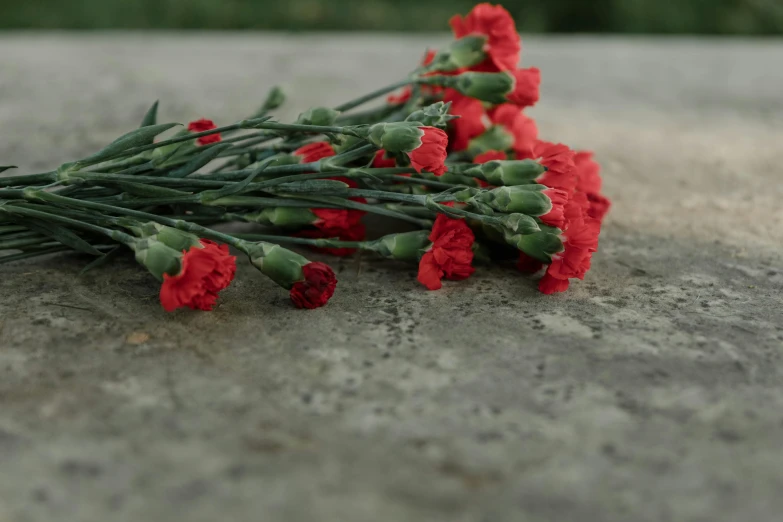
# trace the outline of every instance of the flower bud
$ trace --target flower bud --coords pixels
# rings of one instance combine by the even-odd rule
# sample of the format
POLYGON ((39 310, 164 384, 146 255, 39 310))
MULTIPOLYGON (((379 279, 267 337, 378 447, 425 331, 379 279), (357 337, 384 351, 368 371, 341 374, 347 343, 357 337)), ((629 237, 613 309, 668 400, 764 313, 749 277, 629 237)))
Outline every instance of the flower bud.
POLYGON ((382 122, 371 126, 368 130, 368 140, 373 144, 391 153, 406 152, 410 152, 418 148, 422 145, 422 139, 424 132, 416 122, 382 122))
POLYGON ((282 89, 278 86, 274 86, 269 92, 266 99, 256 115, 261 116, 265 114, 266 112, 277 109, 285 103, 286 97, 282 89))
POLYGON ((135 259, 142 265, 155 277, 162 282, 164 274, 175 275, 181 270, 181 263, 182 253, 153 238, 149 238, 133 242, 131 248, 136 252, 135 259))
POLYGON ((272 225, 287 228, 297 228, 303 226, 311 225, 317 221, 318 217, 307 208, 291 207, 270 207, 255 213, 242 214, 241 219, 246 222, 264 225, 272 225))
POLYGON ((552 263, 552 255, 563 251, 564 247, 562 241, 558 235, 543 231, 532 234, 514 234, 507 230, 504 237, 505 241, 531 257, 547 264, 552 263))
POLYGON ((254 243, 241 240, 236 246, 248 255, 252 264, 260 271, 282 287, 289 290, 291 299, 298 308, 316 308, 325 305, 333 295, 337 281, 331 268, 323 263, 310 261, 301 255, 275 244, 260 242, 254 243))
MULTIPOLYGON (((298 164, 302 162, 302 157, 292 154, 278 154, 267 164, 267 168, 294 164, 298 164)), ((251 165, 245 168, 251 168, 259 165, 258 163, 251 165)), ((263 170, 260 174, 263 175, 263 170)))
POLYGON ((543 215, 552 210, 553 205, 548 195, 543 192, 549 187, 542 185, 519 185, 515 186, 504 186, 477 194, 475 199, 490 206, 497 211, 511 213, 515 212, 535 216, 543 215))
POLYGON ((423 230, 404 233, 390 234, 370 243, 369 248, 381 256, 385 258, 406 261, 417 261, 421 256, 422 251, 426 249, 430 244, 429 235, 429 231, 423 230))
POLYGON ((534 160, 493 160, 469 169, 465 173, 468 175, 482 179, 493 185, 500 186, 510 186, 521 185, 529 183, 545 172, 547 168, 534 160))
POLYGON ((487 41, 487 37, 483 35, 469 35, 453 41, 448 49, 442 51, 435 56, 430 66, 425 69, 428 71, 440 71, 447 72, 457 70, 463 68, 468 68, 481 64, 486 58, 486 54, 484 48, 487 41))
POLYGON ((315 107, 301 113, 295 123, 304 125, 327 126, 333 125, 340 113, 340 112, 330 108, 322 107, 315 107))
POLYGON ((302 267, 310 263, 307 259, 294 252, 274 244, 261 242, 257 243, 243 242, 241 247, 248 255, 252 264, 271 279, 284 288, 289 289, 297 282, 303 280, 302 267))
POLYGON ((438 102, 436 103, 415 111, 408 116, 405 121, 412 122, 417 122, 423 126, 444 127, 450 121, 458 117, 449 114, 451 103, 438 102))
POLYGON ((513 76, 506 72, 491 73, 477 72, 466 72, 454 77, 449 86, 455 89, 463 95, 483 101, 495 104, 507 103, 507 95, 513 92, 515 84, 513 76))
POLYGON ((494 125, 478 136, 469 141, 468 149, 471 154, 476 155, 489 151, 496 150, 507 150, 513 147, 515 140, 514 135, 507 131, 503 125, 494 125))
POLYGON ((526 235, 535 233, 541 230, 535 219, 528 215, 517 213, 513 213, 499 217, 499 221, 505 230, 509 230, 516 234, 526 235))
POLYGON ((155 229, 155 233, 151 236, 159 241, 169 247, 179 252, 186 251, 193 247, 201 248, 201 242, 199 237, 193 234, 171 227, 150 222, 144 225, 147 234, 155 229))

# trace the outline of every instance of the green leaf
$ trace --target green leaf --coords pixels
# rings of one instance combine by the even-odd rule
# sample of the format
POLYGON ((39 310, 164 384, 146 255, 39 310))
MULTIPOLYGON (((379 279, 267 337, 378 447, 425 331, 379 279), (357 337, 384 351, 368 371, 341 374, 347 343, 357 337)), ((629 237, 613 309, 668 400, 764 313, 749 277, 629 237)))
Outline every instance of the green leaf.
POLYGON ((86 273, 91 270, 99 267, 104 265, 109 261, 117 256, 121 250, 121 245, 117 245, 106 253, 97 258, 86 265, 79 273, 80 277, 86 273))
POLYGON ((232 146, 231 144, 219 144, 217 145, 211 146, 194 157, 183 166, 170 172, 166 177, 177 178, 183 178, 197 171, 215 159, 219 154, 232 146))
POLYGON ((228 185, 220 189, 202 192, 202 201, 211 201, 228 196, 241 193, 248 185, 274 161, 274 158, 268 158, 258 164, 247 177, 240 182, 228 185))
POLYGON ((7 170, 18 168, 19 167, 13 166, 0 166, 0 173, 1 173, 7 170))
POLYGON ((92 255, 100 256, 102 253, 76 234, 64 227, 55 224, 29 218, 24 220, 24 224, 30 228, 50 237, 61 243, 78 251, 92 255))
POLYGON ((274 86, 269 92, 265 101, 259 110, 254 115, 254 117, 261 117, 266 115, 270 111, 279 108, 285 101, 285 94, 279 86, 274 86))
POLYGON ((97 153, 76 163, 78 167, 99 163, 116 156, 129 149, 137 147, 151 144, 156 136, 180 124, 176 123, 168 123, 141 127, 122 136, 97 153))
POLYGON ((153 104, 148 110, 145 115, 140 126, 141 127, 145 127, 155 125, 157 121, 157 114, 159 103, 160 102, 156 100, 153 104))

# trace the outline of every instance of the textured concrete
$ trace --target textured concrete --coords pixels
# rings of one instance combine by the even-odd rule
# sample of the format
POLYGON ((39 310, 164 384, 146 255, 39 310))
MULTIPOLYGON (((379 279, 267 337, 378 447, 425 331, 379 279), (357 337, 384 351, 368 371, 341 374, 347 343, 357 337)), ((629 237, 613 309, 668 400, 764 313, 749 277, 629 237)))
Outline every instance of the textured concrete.
MULTIPOLYGON (((127 260, 78 277, 84 258, 66 255, 0 269, 0 521, 340 521, 645 521, 776 522, 783 511, 783 193, 780 147, 783 138, 783 41, 528 39, 524 63, 542 67, 544 101, 534 111, 545 137, 596 150, 605 167, 606 191, 615 200, 591 274, 564 296, 540 296, 533 281, 506 269, 481 270, 471 279, 431 293, 416 285, 412 268, 365 258, 336 261, 341 283, 329 307, 311 312, 292 310, 284 293, 244 264, 216 312, 163 314, 156 301, 156 283, 127 260)), ((229 123, 252 111, 274 81, 289 83, 293 110, 337 102, 401 76, 434 38, 108 35, 0 35, 0 163, 15 162, 31 172, 88 153, 137 122, 152 99, 162 99, 162 116, 182 121, 204 115, 229 123)))

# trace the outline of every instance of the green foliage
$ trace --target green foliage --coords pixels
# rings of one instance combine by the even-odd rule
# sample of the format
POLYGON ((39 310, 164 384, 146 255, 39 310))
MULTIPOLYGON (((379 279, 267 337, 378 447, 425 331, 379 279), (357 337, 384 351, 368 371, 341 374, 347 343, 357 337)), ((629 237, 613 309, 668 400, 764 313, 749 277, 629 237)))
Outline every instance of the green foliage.
MULTIPOLYGON (((446 30, 448 17, 456 13, 466 13, 478 0, 295 0, 0 0, 0 28, 66 29, 215 29, 413 31, 446 30)), ((774 0, 499 0, 514 16, 521 32, 602 32, 635 33, 753 34, 783 34, 783 1, 774 0)))

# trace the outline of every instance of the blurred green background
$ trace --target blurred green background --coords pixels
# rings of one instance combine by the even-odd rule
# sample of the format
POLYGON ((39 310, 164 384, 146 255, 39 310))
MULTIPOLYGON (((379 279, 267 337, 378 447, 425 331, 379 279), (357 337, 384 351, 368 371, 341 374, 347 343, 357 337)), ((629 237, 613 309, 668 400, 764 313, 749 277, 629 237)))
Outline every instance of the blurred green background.
MULTIPOLYGON (((229 29, 377 31, 427 31, 447 29, 447 19, 456 12, 465 13, 477 2, 473 0, 0 0, 0 29, 229 29)), ((567 33, 577 32, 777 35, 783 34, 783 0, 507 0, 501 3, 514 15, 520 31, 567 33)))

